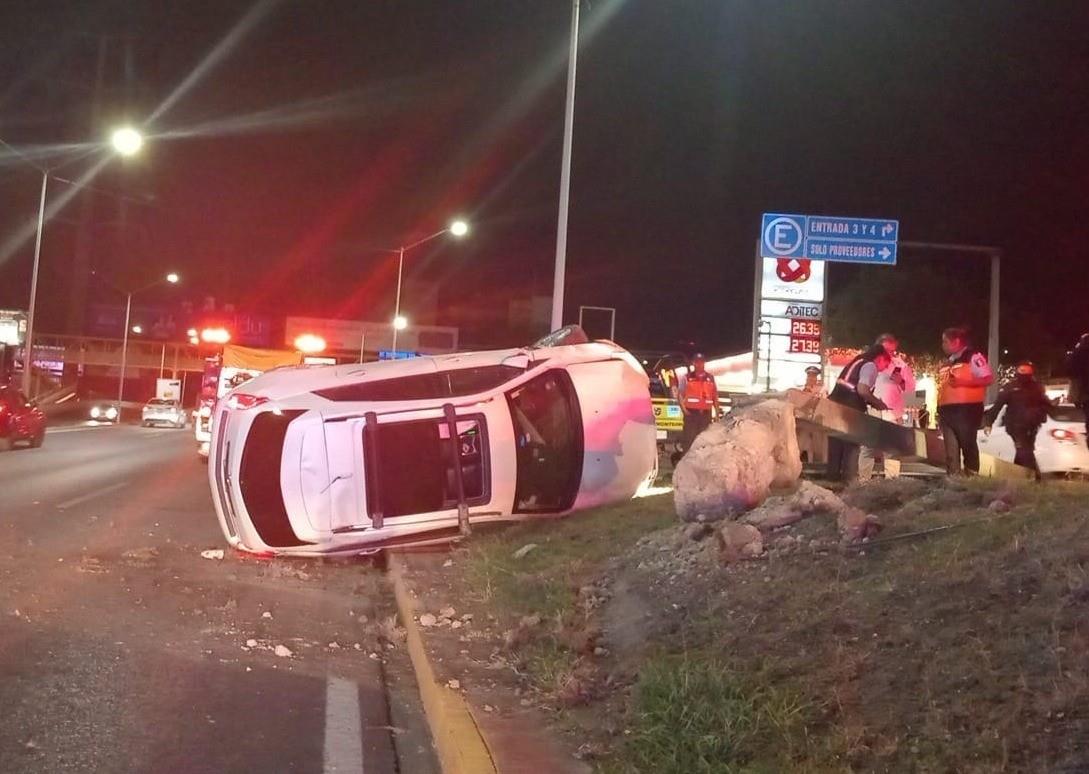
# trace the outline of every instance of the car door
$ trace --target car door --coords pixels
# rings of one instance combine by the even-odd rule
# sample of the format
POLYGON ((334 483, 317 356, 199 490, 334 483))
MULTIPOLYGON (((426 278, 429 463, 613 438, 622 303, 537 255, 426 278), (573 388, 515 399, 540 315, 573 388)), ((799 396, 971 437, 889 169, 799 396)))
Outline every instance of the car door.
POLYGON ((978 434, 979 447, 981 452, 1011 463, 1015 460, 1015 448, 1012 439, 1006 431, 1002 423, 1007 409, 1003 408, 997 417, 989 435, 980 430, 978 434))
POLYGON ((25 439, 33 437, 36 432, 36 417, 32 408, 23 393, 17 390, 9 390, 9 406, 12 413, 11 430, 11 438, 16 439, 25 439))

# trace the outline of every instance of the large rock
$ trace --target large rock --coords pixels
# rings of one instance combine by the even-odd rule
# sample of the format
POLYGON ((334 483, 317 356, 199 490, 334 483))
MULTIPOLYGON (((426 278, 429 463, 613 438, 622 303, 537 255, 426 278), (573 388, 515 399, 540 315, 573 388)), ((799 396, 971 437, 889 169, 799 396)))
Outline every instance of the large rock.
POLYGON ((684 521, 714 521, 736 516, 753 508, 765 500, 771 488, 793 486, 800 476, 802 468, 797 440, 793 407, 784 401, 770 400, 732 412, 725 420, 713 424, 698 436, 675 470, 673 478, 675 507, 678 515, 684 521))

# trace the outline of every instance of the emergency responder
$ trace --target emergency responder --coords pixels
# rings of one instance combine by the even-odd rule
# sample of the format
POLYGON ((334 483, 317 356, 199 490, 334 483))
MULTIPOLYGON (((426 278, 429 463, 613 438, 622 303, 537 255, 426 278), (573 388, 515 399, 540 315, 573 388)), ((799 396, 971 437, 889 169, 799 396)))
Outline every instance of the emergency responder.
POLYGON ((1079 407, 1086 416, 1086 440, 1089 445, 1089 332, 1081 336, 1077 345, 1067 356, 1067 370, 1071 380, 1070 401, 1079 407))
POLYGON ((717 386, 712 375, 706 371, 705 357, 697 352, 686 375, 680 402, 684 422, 683 441, 685 454, 690 449, 697 436, 705 429, 721 414, 717 386))
POLYGON ((1035 377, 1034 364, 1025 361, 1017 365, 1014 378, 1002 388, 995 403, 984 414, 984 431, 988 436, 1000 412, 1005 408, 1002 424, 1014 442, 1015 448, 1015 464, 1032 469, 1037 480, 1042 479, 1035 455, 1035 442, 1040 427, 1048 417, 1054 415, 1054 407, 1048 399, 1044 387, 1035 377))
MULTIPOLYGON (((869 406, 881 412, 888 408, 874 393, 878 374, 890 366, 891 358, 884 345, 875 344, 855 357, 841 372, 829 400, 865 413, 869 406)), ((859 445, 834 437, 829 437, 828 474, 830 478, 842 480, 854 479, 858 473, 859 445)))
POLYGON ((938 400, 938 419, 945 446, 947 470, 952 476, 964 471, 971 476, 979 473, 978 433, 983 419, 986 390, 994 381, 993 373, 985 355, 972 347, 967 329, 953 326, 942 333, 942 347, 947 357, 946 364, 939 370, 938 400))
POLYGON ((820 378, 821 372, 820 366, 810 366, 805 369, 806 380, 801 390, 810 394, 823 396, 824 392, 823 385, 820 378))

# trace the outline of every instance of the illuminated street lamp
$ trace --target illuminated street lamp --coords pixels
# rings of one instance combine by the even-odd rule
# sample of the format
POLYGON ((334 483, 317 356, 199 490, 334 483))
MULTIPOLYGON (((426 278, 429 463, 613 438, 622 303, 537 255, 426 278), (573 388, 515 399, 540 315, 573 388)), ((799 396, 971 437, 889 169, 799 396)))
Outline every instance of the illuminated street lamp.
POLYGON ((111 144, 114 150, 120 155, 126 157, 131 157, 140 151, 144 142, 142 134, 137 130, 130 126, 125 126, 116 129, 111 136, 111 144))
MULTIPOLYGON (((133 295, 164 283, 176 284, 181 280, 177 273, 171 272, 160 279, 127 293, 126 310, 123 343, 118 396, 118 416, 117 420, 119 424, 123 399, 124 384, 127 361, 127 348, 129 336, 131 317, 131 304, 133 295)), ((138 334, 142 332, 141 326, 131 326, 132 332, 138 334)))
POLYGON ((131 329, 131 333, 139 335, 142 334, 143 330, 142 326, 138 325, 134 325, 131 329))
POLYGON ((446 228, 408 245, 404 245, 394 250, 386 251, 397 253, 399 257, 397 287, 395 301, 395 312, 393 320, 393 332, 392 349, 396 354, 397 346, 398 332, 407 326, 407 320, 400 314, 400 305, 404 258, 406 251, 413 249, 447 233, 455 237, 460 238, 468 234, 469 228, 468 223, 462 219, 456 219, 446 228))
MULTIPOLYGON (((50 170, 46 168, 39 168, 42 173, 38 218, 36 233, 30 295, 28 309, 22 387, 24 394, 30 395, 33 357, 33 344, 37 288, 38 280, 42 237, 44 225, 46 198, 50 170)), ((135 155, 143 147, 143 136, 133 127, 120 127, 112 133, 110 143, 114 151, 121 156, 128 157, 135 155)), ((171 282, 177 282, 177 275, 172 275, 176 278, 171 282)))
POLYGON ((315 334, 305 333, 296 337, 294 341, 295 348, 300 352, 306 354, 317 354, 326 350, 326 342, 324 338, 315 334))

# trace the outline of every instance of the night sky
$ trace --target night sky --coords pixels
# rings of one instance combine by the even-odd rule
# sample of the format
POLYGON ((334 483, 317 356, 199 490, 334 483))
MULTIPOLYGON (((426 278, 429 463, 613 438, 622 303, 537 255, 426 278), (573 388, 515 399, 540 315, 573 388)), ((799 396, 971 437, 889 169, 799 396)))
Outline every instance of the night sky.
MULTIPOLYGON (((433 232, 461 213, 475 226, 471 238, 456 244, 439 241, 410 260, 410 277, 440 284, 440 321, 461 324, 471 345, 525 343, 506 325, 508 301, 551 293, 570 4, 562 0, 415 0, 242 3, 38 2, 7 11, 0 37, 0 138, 19 147, 98 139, 123 115, 139 122, 153 114, 247 13, 245 31, 150 126, 147 153, 129 162, 112 161, 96 179, 88 230, 90 264, 123 286, 176 268, 190 297, 211 294, 257 312, 384 319, 390 315, 395 264, 373 250, 433 232), (103 88, 95 111, 95 63, 102 36, 107 35, 103 88)), ((575 122, 567 318, 583 303, 617 307, 617 339, 631 347, 669 348, 685 338, 714 353, 747 350, 750 340, 753 251, 763 210, 900 218, 902 239, 995 245, 1004 249, 1004 332, 1025 356, 1043 357, 1023 330, 1039 328, 1042 341, 1069 343, 1088 326, 1086 251, 1089 235, 1089 3, 823 0, 585 0, 575 122)), ((63 329, 72 257, 84 208, 81 195, 48 224, 43 251, 41 331, 63 329)), ((4 153, 0 174, 0 237, 7 238, 36 213, 39 175, 4 153)), ((23 307, 28 293, 32 242, 0 264, 0 307, 23 307)), ((837 305, 912 264, 904 250, 901 269, 834 270, 837 305)), ((985 275, 950 255, 941 277, 963 277, 966 297, 986 294, 985 275)), ((911 297, 872 326, 896 329, 896 315, 913 315, 911 297)), ((934 313, 933 331, 959 321, 957 308, 934 313)), ((57 174, 74 179, 94 158, 64 166, 57 174)), ((116 299, 102 284, 91 284, 91 301, 116 299)), ((928 293, 924 270, 915 291, 928 293)))

